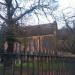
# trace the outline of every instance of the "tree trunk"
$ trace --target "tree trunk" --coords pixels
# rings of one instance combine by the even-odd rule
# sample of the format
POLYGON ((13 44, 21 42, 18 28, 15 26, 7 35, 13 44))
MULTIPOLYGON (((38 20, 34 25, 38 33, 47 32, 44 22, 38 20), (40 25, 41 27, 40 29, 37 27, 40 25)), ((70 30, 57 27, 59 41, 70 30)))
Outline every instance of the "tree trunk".
POLYGON ((7 35, 6 40, 8 44, 7 53, 13 53, 14 45, 15 40, 14 36, 15 35, 11 33, 13 32, 9 32, 7 35))
POLYGON ((6 39, 6 40, 8 44, 7 52, 7 56, 4 58, 9 61, 6 61, 6 66, 10 65, 8 66, 11 67, 12 67, 13 63, 12 63, 15 58, 13 55, 14 49, 14 43, 16 40, 13 28, 12 26, 9 30, 8 28, 6 39))
POLYGON ((16 41, 15 35, 17 34, 15 34, 17 27, 16 29, 16 25, 12 22, 9 26, 8 24, 8 28, 6 40, 8 44, 7 52, 9 53, 13 53, 14 45, 15 40, 16 41))
POLYGON ((11 40, 7 40, 8 44, 7 52, 9 53, 13 53, 14 42, 11 38, 11 40))

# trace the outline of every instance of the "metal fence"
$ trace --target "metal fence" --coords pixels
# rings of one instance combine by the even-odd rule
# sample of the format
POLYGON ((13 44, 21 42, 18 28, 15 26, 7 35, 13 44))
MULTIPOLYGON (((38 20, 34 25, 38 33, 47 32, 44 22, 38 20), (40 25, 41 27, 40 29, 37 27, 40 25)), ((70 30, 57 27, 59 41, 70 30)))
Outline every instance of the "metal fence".
POLYGON ((54 55, 56 56, 52 55, 54 56, 44 53, 32 53, 34 54, 28 53, 24 53, 26 54, 20 53, 21 54, 17 53, 19 54, 13 53, 14 54, 10 53, 9 54, 7 53, 1 53, 0 56, 0 75, 75 75, 75 58, 73 57, 68 57, 60 56, 54 55))

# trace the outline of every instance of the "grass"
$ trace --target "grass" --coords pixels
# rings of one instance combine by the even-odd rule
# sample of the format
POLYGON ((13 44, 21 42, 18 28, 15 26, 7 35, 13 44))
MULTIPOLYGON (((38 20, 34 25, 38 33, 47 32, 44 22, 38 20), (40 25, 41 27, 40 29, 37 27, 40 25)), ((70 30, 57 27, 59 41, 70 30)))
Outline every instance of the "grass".
MULTIPOLYGON (((75 64, 68 63, 64 63, 60 61, 58 62, 50 61, 52 62, 45 62, 47 61, 41 62, 42 61, 38 62, 36 61, 32 62, 34 61, 30 61, 28 62, 23 62, 22 65, 23 68, 27 68, 34 69, 32 68, 37 69, 39 68, 40 69, 44 68, 43 69, 43 70, 47 70, 51 69, 54 70, 65 69, 69 69, 74 68, 75 70, 75 64)), ((16 68, 20 68, 21 67, 21 63, 18 63, 18 61, 15 65, 16 68)), ((0 68, 4 67, 3 66, 3 64, 0 64, 0 68)))
MULTIPOLYGON (((22 66, 28 68, 26 67, 31 68, 39 69, 38 68, 40 69, 43 68, 43 70, 54 69, 52 70, 57 70, 61 68, 65 68, 65 65, 67 64, 60 62, 49 62, 51 63, 47 62, 38 62, 40 63, 36 62, 25 62, 27 63, 23 63, 22 66)), ((18 63, 14 65, 17 67, 21 67, 21 64, 18 63)))
POLYGON ((0 64, 0 67, 4 66, 2 65, 4 64, 0 64))

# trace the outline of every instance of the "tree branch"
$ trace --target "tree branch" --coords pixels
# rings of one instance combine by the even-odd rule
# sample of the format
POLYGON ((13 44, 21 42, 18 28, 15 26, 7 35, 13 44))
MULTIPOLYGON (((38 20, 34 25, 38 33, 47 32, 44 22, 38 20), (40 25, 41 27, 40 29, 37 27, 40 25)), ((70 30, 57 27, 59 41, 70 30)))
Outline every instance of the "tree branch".
POLYGON ((13 4, 11 4, 11 8, 12 8, 11 12, 11 16, 13 16, 14 13, 18 7, 18 2, 15 0, 16 6, 14 8, 13 4))
POLYGON ((6 17, 5 19, 0 13, 0 18, 4 20, 5 21, 6 21, 6 17))
POLYGON ((34 12, 38 20, 38 25, 39 23, 39 17, 37 13, 36 12, 35 10, 34 12))
POLYGON ((7 4, 0 2, 0 4, 5 5, 7 4))
POLYGON ((75 17, 75 14, 74 16, 69 17, 65 20, 75 17))
POLYGON ((16 4, 16 7, 14 9, 16 10, 18 7, 18 2, 15 0, 16 4))
POLYGON ((50 9, 50 7, 46 7, 49 5, 42 5, 44 6, 40 5, 36 5, 32 7, 24 12, 23 14, 19 15, 19 17, 15 18, 15 21, 19 20, 21 18, 25 15, 30 13, 36 9, 43 8, 44 8, 50 9))
POLYGON ((49 23, 49 20, 46 13, 42 7, 42 12, 43 10, 45 17, 46 15, 46 19, 48 20, 49 23))
POLYGON ((26 10, 23 14, 22 13, 19 17, 15 18, 15 21, 19 20, 21 18, 25 15, 30 13, 39 6, 37 6, 37 5, 31 8, 32 9, 26 10))

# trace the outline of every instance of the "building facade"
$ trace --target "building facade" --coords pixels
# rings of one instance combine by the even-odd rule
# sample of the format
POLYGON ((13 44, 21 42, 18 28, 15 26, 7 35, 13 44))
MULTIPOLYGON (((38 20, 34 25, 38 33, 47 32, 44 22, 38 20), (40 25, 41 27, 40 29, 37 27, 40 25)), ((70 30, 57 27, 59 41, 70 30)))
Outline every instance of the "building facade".
POLYGON ((25 37, 24 35, 21 39, 22 42, 21 42, 24 48, 24 51, 31 52, 31 53, 36 52, 51 52, 49 53, 53 52, 52 53, 55 51, 56 47, 56 42, 57 28, 57 24, 55 21, 54 23, 44 24, 42 25, 30 26, 25 27, 25 37))
MULTIPOLYGON (((17 38, 19 42, 15 42, 14 44, 14 48, 13 52, 31 52, 29 53, 38 52, 52 52, 53 53, 56 48, 56 42, 57 28, 57 23, 55 22, 46 24, 31 26, 25 26, 27 27, 23 28, 23 33, 18 35, 20 36, 17 37, 17 38)), ((5 45, 6 48, 5 49, 8 47, 5 45)))

